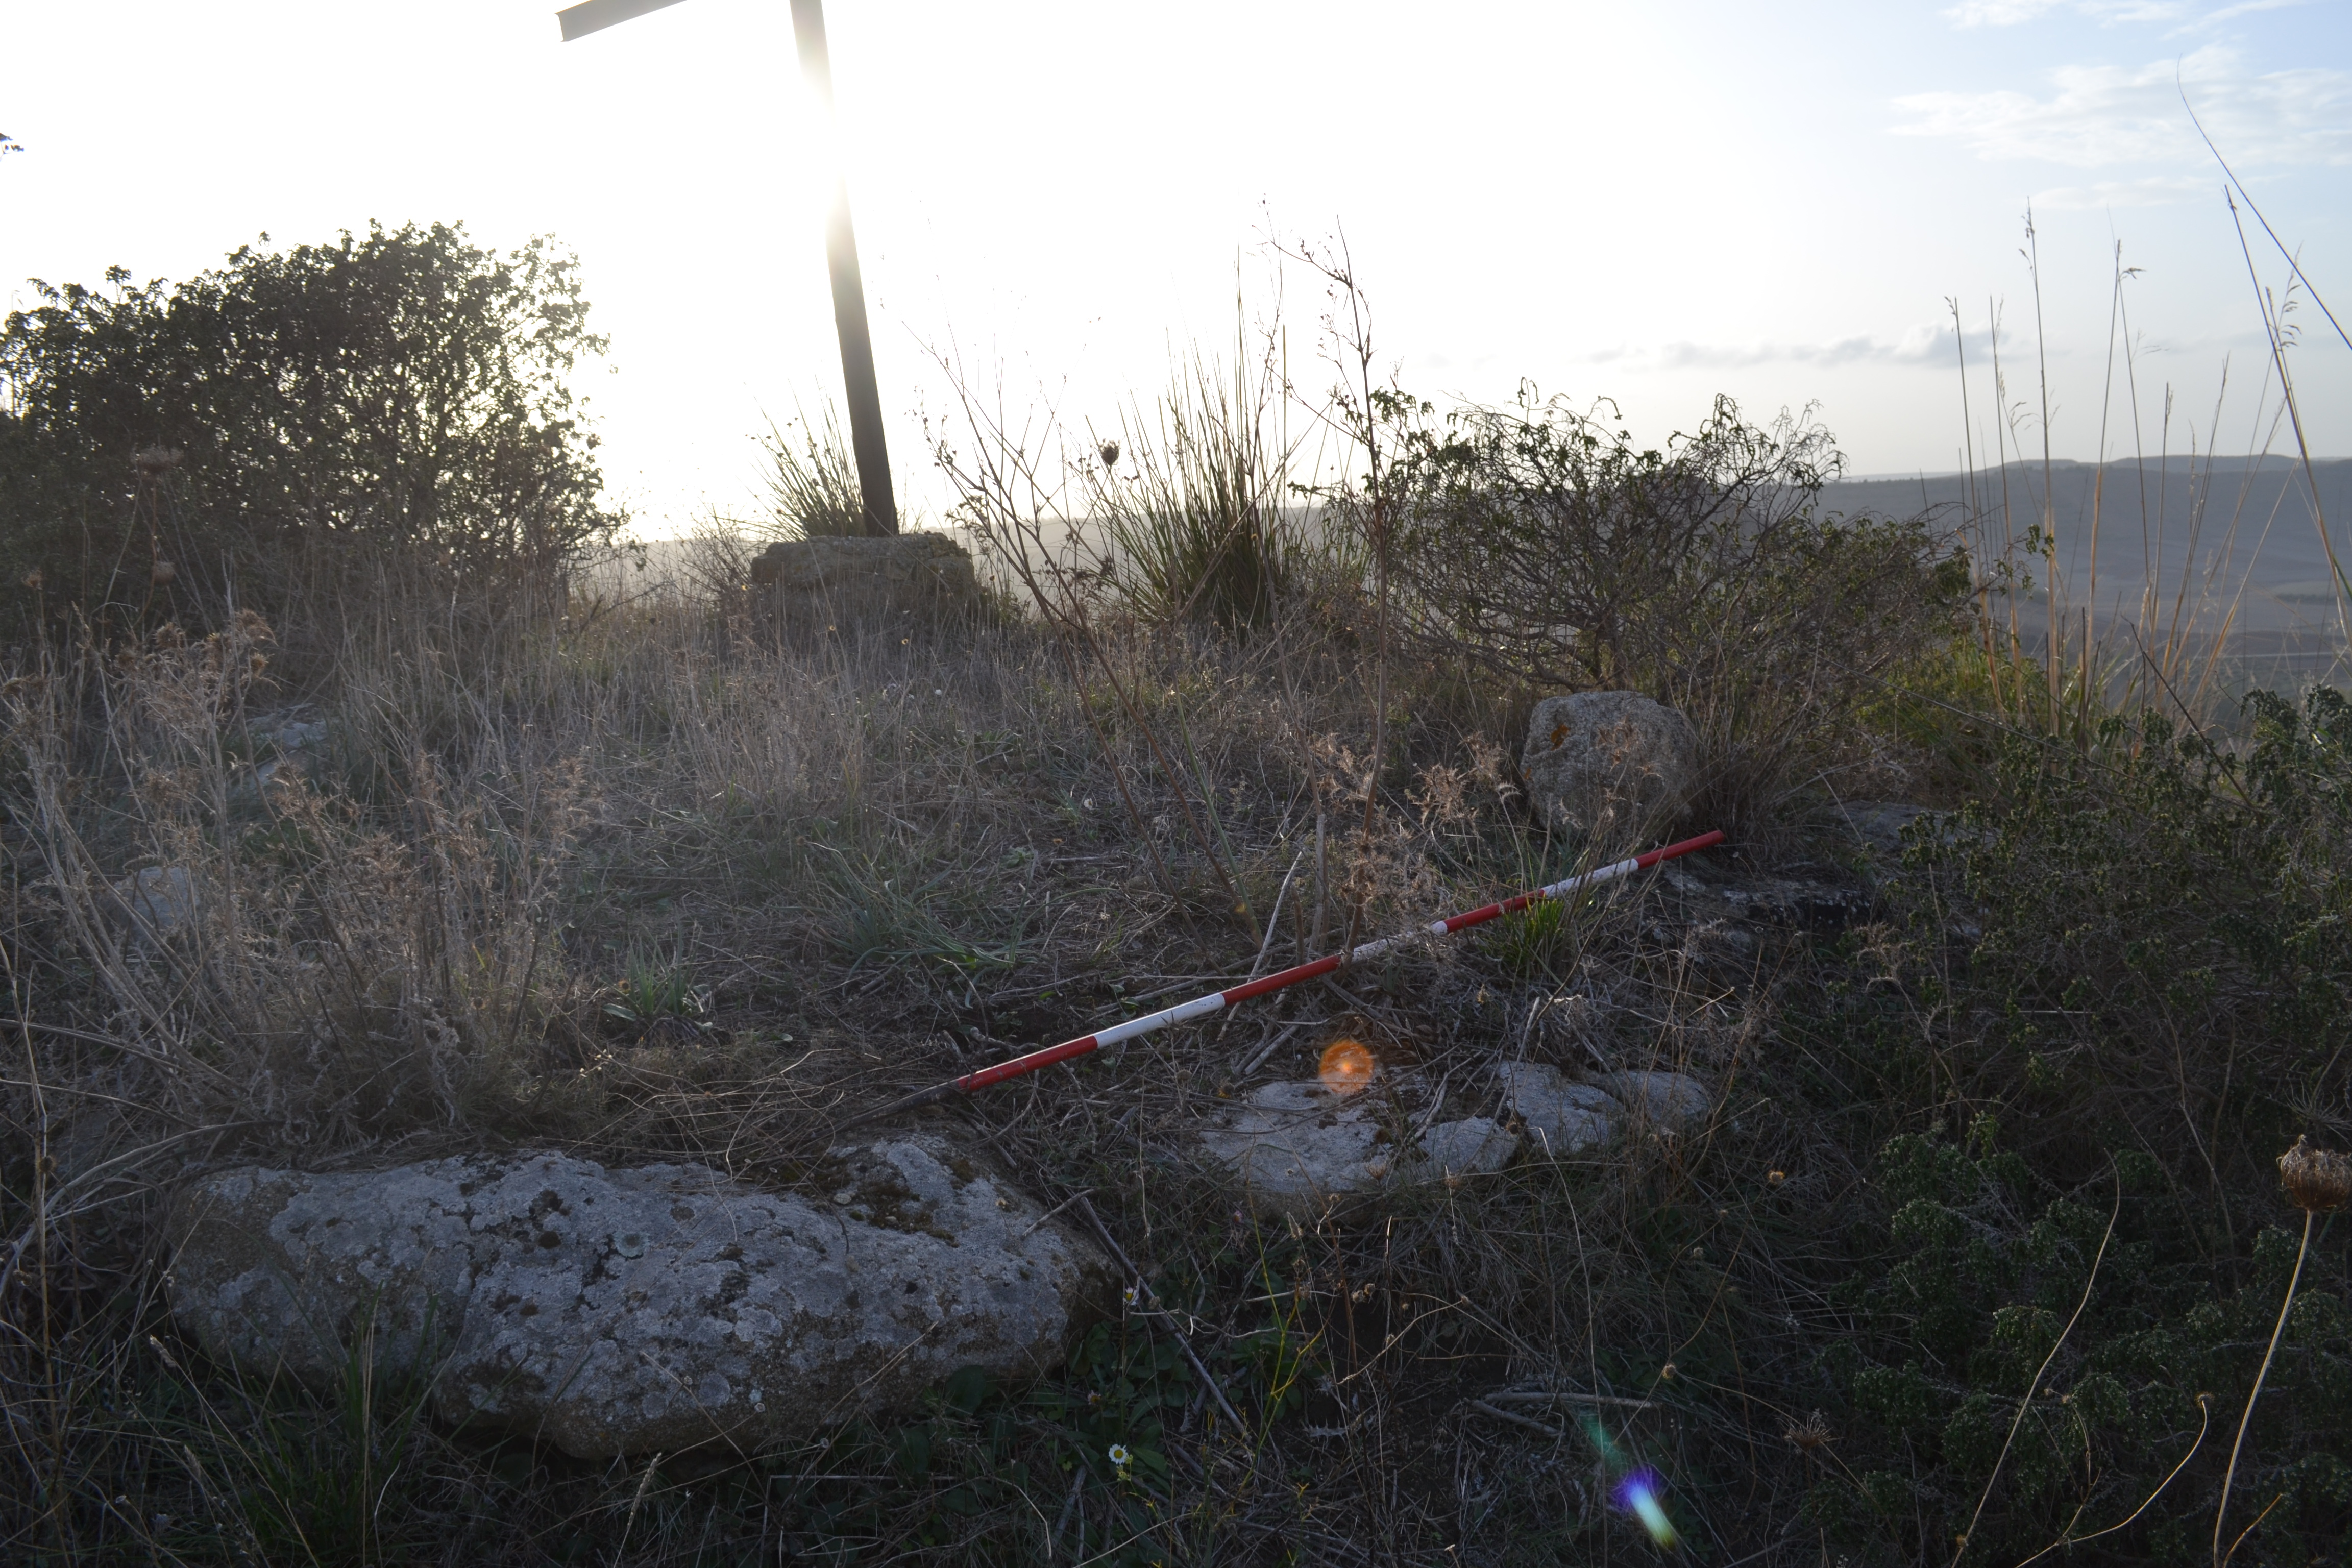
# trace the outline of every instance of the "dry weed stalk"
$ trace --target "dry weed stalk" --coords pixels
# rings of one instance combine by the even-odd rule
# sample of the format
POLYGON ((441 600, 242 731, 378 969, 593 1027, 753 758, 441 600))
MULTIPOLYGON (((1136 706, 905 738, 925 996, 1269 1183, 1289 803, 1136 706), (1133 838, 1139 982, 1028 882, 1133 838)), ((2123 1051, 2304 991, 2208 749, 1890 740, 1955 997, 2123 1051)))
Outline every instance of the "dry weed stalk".
MULTIPOLYGON (((2088 553, 2086 580, 2075 584, 2059 562, 2046 348, 2042 335, 2038 238, 2028 210, 2023 256, 2034 296, 2040 391, 2041 495, 2033 496, 2025 404, 2011 400, 2000 357, 2000 306, 1989 301, 1997 487, 1979 472, 1959 304, 1950 298, 1961 387, 1968 499, 1962 510, 1973 570, 1974 637, 1990 706, 2008 723, 2090 744, 2105 713, 2155 708, 2199 728, 2221 722, 2242 677, 2231 671, 2262 546, 2288 496, 2284 489, 2267 517, 2249 515, 2255 465, 2250 460, 2223 516, 2218 431, 2231 395, 2226 363, 2202 440, 2191 426, 2186 459, 2192 494, 2177 574, 2168 568, 2165 484, 2176 458, 2176 389, 2163 388, 2157 458, 2158 492, 2151 501, 2138 379, 2143 346, 2129 326, 2128 283, 2141 274, 2116 246, 2112 268, 2110 340, 2099 415, 2098 452, 2082 536, 2088 553), (2098 602, 2102 535, 2126 507, 2108 504, 2109 430, 2127 412, 2144 573, 2137 605, 2105 612, 2098 602), (2046 624, 2038 670, 2021 621, 2021 602, 2035 589, 2016 559, 2020 542, 2039 555, 2046 624), (2114 370, 2121 349, 2124 408, 2119 410, 2114 370)), ((2309 507, 2328 566, 2339 637, 2347 635, 2347 579, 2329 534, 2287 356, 2295 334, 2285 321, 2303 278, 2290 253, 2288 298, 2281 301, 2261 282, 2241 222, 2236 229, 2267 340, 2264 377, 2254 401, 2247 458, 2267 458, 2284 429, 2293 437, 2309 507)), ((2228 197, 2233 223, 2238 221, 2237 192, 2228 197)))
MULTIPOLYGON (((1069 504, 1073 481, 1099 503, 1109 498, 1093 461, 1102 444, 1087 441, 1080 457, 1046 458, 1014 435, 1002 413, 992 415, 950 358, 941 357, 975 446, 969 459, 941 442, 936 458, 961 495, 961 511, 999 568, 1020 584, 1041 618, 1063 636, 1074 684, 1083 691, 1074 648, 1083 647, 1146 746, 1221 889, 1230 916, 1246 931, 1255 924, 1248 899, 1237 886, 1215 837, 1203 826, 1193 795, 1148 715, 1132 671, 1124 678, 1106 642, 1119 639, 1101 627, 1107 590, 1132 569, 1117 553, 1122 541, 1132 556, 1141 537, 1205 527, 1213 536, 1202 545, 1168 544, 1163 555, 1192 562, 1198 579, 1188 585, 1171 581, 1160 593, 1181 620, 1234 548, 1236 529, 1264 529, 1265 455, 1255 442, 1259 408, 1213 405, 1193 411, 1203 428, 1185 438, 1181 420, 1170 458, 1179 472, 1157 477, 1162 508, 1182 509, 1197 504, 1190 493, 1208 482, 1241 483, 1246 494, 1212 498, 1205 521, 1109 509, 1107 541, 1094 537, 1097 520, 1069 504), (1205 462, 1190 456, 1203 439, 1227 448, 1205 462), (1196 467, 1207 471, 1205 479, 1184 471, 1196 467)), ((1126 779, 1112 763, 1121 796, 1139 829, 1145 827, 1126 779)), ((1040 445, 1050 445, 1059 435, 1049 412, 1040 445)), ((1097 721, 1095 732, 1108 760, 1108 742, 1097 721)))
POLYGON ((2249 1394, 2232 1447, 2216 1513, 2212 1547, 2215 1568, 2228 1561, 2221 1543, 2230 1496, 2245 1436, 2291 1311, 2308 1250, 2314 1223, 2318 1214, 2337 1212, 2352 1201, 2352 1155, 2310 1148, 2307 1138, 2299 1136, 2296 1143, 2278 1159, 2282 1185, 2290 1202, 2304 1212, 2305 1218, 2294 1263, 2274 1327, 2249 1394))
POLYGON ((18 681, 7 695, 8 738, 20 786, 11 810, 45 867, 44 904, 112 1006, 103 1028, 139 1061, 138 1096, 192 1127, 268 1123, 278 1147, 365 1143, 390 1129, 457 1125, 464 1098, 501 1071, 543 989, 546 929, 578 816, 576 769, 539 772, 508 801, 452 803, 430 752, 411 752, 403 822, 371 821, 349 798, 325 794, 288 757, 261 771, 249 761, 253 710, 268 661, 268 627, 252 616, 193 643, 167 632, 100 668, 90 656, 18 681), (110 821, 89 811, 87 767, 101 757, 119 758, 124 812, 110 821), (118 879, 106 862, 147 868, 118 879))
POLYGON ((2021 1398, 1999 1454, 1966 1526, 1958 1535, 1953 1561, 1956 1565, 1964 1554, 2021 1428, 2032 1406, 2033 1396, 2088 1305, 2122 1205, 2122 1184, 2118 1176, 2116 1201, 2074 1310, 2040 1364, 2021 1398))

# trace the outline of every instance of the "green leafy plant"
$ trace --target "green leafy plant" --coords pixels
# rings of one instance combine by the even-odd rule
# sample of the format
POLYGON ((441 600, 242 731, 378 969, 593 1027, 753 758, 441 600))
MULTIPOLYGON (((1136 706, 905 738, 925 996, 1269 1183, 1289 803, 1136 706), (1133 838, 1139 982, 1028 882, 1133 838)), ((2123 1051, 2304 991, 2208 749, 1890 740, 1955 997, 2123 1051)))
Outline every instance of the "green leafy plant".
POLYGON ((604 1007, 604 1015, 631 1027, 642 1036, 649 1034, 661 1021, 673 1019, 690 1023, 709 1012, 709 990, 697 982, 694 969, 675 951, 666 955, 633 948, 625 957, 623 975, 611 985, 604 1007))
POLYGON ((2352 704, 2332 688, 2315 688, 2300 707, 2267 691, 2250 697, 2251 744, 2236 749, 2154 714, 2106 720, 2092 753, 2019 738, 2005 747, 1991 797, 1917 848, 1924 867, 1945 873, 1951 906, 1931 917, 1960 924, 1970 905, 1983 916, 1967 971, 1998 1012, 1971 1057, 1971 1069, 2148 1127, 2153 1147, 2206 1150, 2198 1161, 2251 1171, 2263 1146, 2286 1142, 2286 1107, 2327 1097, 2342 1086, 2342 1050, 2352 1037, 2352 886, 2341 874, 2352 817, 2352 704), (2211 1148, 2218 1118, 2252 1112, 2259 1143, 2211 1148))
POLYGON ((1814 1026, 1864 1076, 1916 1099, 1936 1079, 1973 1113, 1964 1138, 1906 1131, 1880 1149, 1875 1177, 1888 1252, 1848 1275, 1835 1294, 1868 1328, 1824 1355, 1879 1454, 1908 1454, 1913 1467, 1818 1475, 1807 1506, 1815 1521, 1856 1546, 1873 1539, 1927 1554, 1958 1535, 1964 1562, 2005 1563, 2098 1537, 2102 1551, 2164 1562, 2227 1555, 2225 1491, 2235 1481, 2240 1532, 2256 1528, 2265 1560, 2304 1562, 2340 1537, 2352 1491, 2352 1431, 2341 1415, 2352 1389, 2352 1345, 2340 1258, 2314 1278, 2315 1253, 2284 1223, 2271 1154, 2311 1107, 2340 1098, 2352 970, 2342 872, 2352 835, 2352 703, 2317 688, 2299 705, 2263 692, 2249 701, 2250 742, 2233 748, 2152 715, 2105 720, 2090 747, 2013 736, 2002 744, 1995 789, 1948 823, 1912 828, 1909 914, 1918 963, 1901 979, 1918 1012, 1890 1005, 1885 990, 1834 994, 1814 1026))

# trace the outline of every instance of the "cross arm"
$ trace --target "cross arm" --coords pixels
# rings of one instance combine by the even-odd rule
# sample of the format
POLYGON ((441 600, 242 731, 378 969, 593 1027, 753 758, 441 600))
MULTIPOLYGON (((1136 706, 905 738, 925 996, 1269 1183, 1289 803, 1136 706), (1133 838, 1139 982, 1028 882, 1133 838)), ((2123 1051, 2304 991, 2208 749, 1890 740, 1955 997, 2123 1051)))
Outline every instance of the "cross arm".
POLYGON ((676 0, 584 0, 557 13, 562 41, 567 42, 679 2, 676 0))

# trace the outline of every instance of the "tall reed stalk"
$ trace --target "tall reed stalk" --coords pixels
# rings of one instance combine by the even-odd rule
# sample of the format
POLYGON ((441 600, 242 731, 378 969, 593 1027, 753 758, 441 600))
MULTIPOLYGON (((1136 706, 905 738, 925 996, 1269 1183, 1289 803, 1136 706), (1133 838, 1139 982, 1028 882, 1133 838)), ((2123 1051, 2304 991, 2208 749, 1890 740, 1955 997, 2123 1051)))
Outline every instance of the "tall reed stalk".
POLYGON ((2153 465, 2147 456, 2140 384, 2141 348, 2129 318, 2129 285, 2139 274, 2116 246, 2112 260, 2109 338, 2098 424, 2098 449, 2079 534, 2086 572, 2078 595, 2060 549, 2053 416, 2042 314, 2038 235, 2029 210, 2021 252, 2034 294, 2038 387, 2033 415, 2011 397, 2003 355, 2000 301, 1988 301, 1993 413, 1990 441, 1979 441, 1965 342, 1966 323, 1956 299, 1946 300, 1954 324, 1964 426, 1964 521, 1977 574, 1974 647, 1989 702, 2004 723, 2090 745, 2106 712, 2154 707, 2198 728, 2226 721, 2246 601, 2277 507, 2263 517, 2250 511, 2254 475, 2283 429, 2293 432, 2305 471, 2306 498, 2331 564, 2340 635, 2349 626, 2346 574, 2327 532, 2290 372, 2285 309, 2254 280, 2269 352, 2246 445, 2247 465, 2231 497, 2218 461, 2231 383, 2225 361, 2214 407, 2202 431, 2190 426, 2186 460, 2192 500, 2185 520, 2167 516, 2175 455, 2176 389, 2163 387, 2153 465), (2102 542, 2122 499, 2111 475, 2116 426, 2126 418, 2141 535, 2142 582, 2135 607, 2101 608, 2102 542), (2031 423, 2039 425, 2039 494, 2025 462, 2031 423), (2037 592, 2046 624, 2030 635, 2022 606, 2037 592), (2020 565, 2021 544, 2042 575, 2033 584, 2020 565), (2169 559, 2172 531, 2186 524, 2179 559, 2169 559), (1979 468, 1979 451, 1990 454, 1994 472, 1979 468))

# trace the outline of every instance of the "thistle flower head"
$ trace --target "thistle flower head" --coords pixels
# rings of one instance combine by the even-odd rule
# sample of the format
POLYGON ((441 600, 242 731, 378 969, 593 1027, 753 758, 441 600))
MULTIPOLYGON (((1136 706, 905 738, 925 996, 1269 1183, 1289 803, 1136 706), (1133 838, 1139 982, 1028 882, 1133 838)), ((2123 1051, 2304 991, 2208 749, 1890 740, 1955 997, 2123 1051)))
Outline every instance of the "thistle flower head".
POLYGON ((2282 1184, 2290 1201, 2307 1213, 2332 1212, 2352 1203, 2352 1158, 2341 1152, 2309 1148, 2307 1138, 2299 1136, 2296 1144, 2278 1159, 2282 1184))
POLYGON ((1815 1410, 1802 1423, 1791 1423, 1784 1432, 1785 1440, 1810 1455, 1825 1447, 1833 1440, 1822 1411, 1815 1410))

